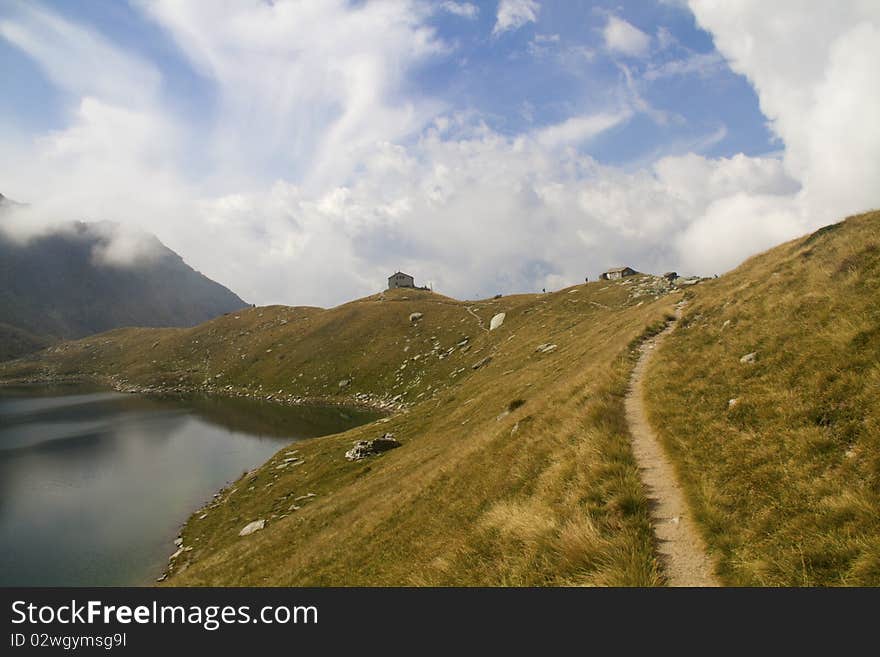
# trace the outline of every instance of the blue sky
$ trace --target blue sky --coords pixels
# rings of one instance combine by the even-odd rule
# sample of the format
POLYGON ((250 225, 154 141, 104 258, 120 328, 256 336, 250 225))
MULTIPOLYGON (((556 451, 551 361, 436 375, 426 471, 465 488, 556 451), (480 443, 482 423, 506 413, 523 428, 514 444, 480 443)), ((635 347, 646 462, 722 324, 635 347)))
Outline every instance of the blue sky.
MULTIPOLYGON (((628 94, 623 66, 631 71, 639 94, 656 111, 667 115, 664 123, 643 113, 589 145, 588 152, 602 162, 623 166, 709 140, 700 150, 709 156, 757 155, 774 150, 773 138, 760 111, 756 94, 745 78, 725 66, 708 33, 698 27, 692 14, 681 6, 643 2, 577 2, 568 0, 542 3, 537 20, 493 36, 496 2, 475 2, 474 20, 440 10, 427 21, 444 43, 450 44, 449 52, 416 66, 400 93, 436 98, 456 109, 481 113, 492 128, 507 135, 562 121, 573 114, 587 114, 619 105, 621 95, 628 94), (611 15, 626 21, 655 40, 647 57, 620 56, 604 47, 603 29, 611 15), (651 79, 644 76, 651 68, 712 53, 719 58, 700 73, 651 79), (663 31, 674 41, 664 48, 656 38, 663 31), (724 138, 708 140, 721 130, 724 138)), ((196 72, 169 35, 132 5, 91 0, 45 1, 41 5, 70 21, 96 31, 113 44, 152 63, 163 73, 162 101, 182 117, 196 123, 200 117, 211 116, 216 99, 211 83, 196 72)), ((0 75, 17 89, 15 99, 2 105, 3 120, 33 135, 65 127, 67 104, 77 101, 48 81, 36 62, 9 41, 0 40, 0 75)), ((17 16, 14 2, 0 9, 0 16, 17 16)))
MULTIPOLYGON (((865 89, 876 76, 873 39, 879 23, 876 4, 855 0, 805 15, 796 2, 730 2, 538 0, 458 1, 233 0, 226 4, 176 0, 10 2, 0 4, 0 77, 6 90, 0 105, 0 144, 11 157, 0 168, 0 192, 33 205, 15 228, 23 236, 66 218, 108 219, 155 234, 195 266, 256 302, 333 304, 379 288, 387 270, 405 269, 450 294, 463 297, 558 287, 618 264, 710 274, 733 267, 741 258, 842 213, 876 204, 874 174, 876 131, 864 129, 877 98, 865 89)), ((128 241, 119 248, 117 265, 144 256, 128 241)))

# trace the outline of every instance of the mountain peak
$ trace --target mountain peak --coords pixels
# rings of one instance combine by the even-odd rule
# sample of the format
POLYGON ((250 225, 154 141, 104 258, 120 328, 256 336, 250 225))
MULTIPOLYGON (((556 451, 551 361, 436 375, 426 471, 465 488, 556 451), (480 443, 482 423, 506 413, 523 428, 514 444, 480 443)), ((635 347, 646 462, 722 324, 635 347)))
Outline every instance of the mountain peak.
MULTIPOLYGON (((227 288, 197 272, 151 234, 124 228, 120 224, 105 222, 100 223, 68 222, 55 231, 39 235, 24 243, 17 243, 0 235, 0 291, 0 315, 2 323, 34 335, 66 339, 75 338, 124 326, 191 326, 246 306, 245 302, 227 288)), ((5 199, 2 208, 14 203, 5 199)))

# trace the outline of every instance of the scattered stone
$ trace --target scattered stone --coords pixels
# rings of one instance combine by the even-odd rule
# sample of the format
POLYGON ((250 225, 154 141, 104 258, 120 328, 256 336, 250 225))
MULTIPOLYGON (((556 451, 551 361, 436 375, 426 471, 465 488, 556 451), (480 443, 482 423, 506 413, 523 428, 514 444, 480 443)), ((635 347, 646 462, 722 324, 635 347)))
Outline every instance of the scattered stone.
POLYGON ((345 453, 345 458, 350 461, 358 461, 401 446, 401 443, 390 433, 386 433, 382 436, 372 440, 362 440, 354 443, 354 447, 345 453))
POLYGON ((409 320, 412 324, 413 323, 417 322, 423 318, 423 313, 419 312, 414 312, 409 315, 409 320))
POLYGON ((313 491, 308 493, 294 498, 294 501, 301 501, 310 499, 317 496, 316 495, 313 491))
POLYGON ((174 545, 179 548, 182 546, 183 542, 183 541, 182 537, 177 537, 174 542, 174 545))
POLYGON ((740 363, 747 364, 752 364, 756 362, 757 358, 757 352, 752 352, 745 355, 740 358, 740 363))
POLYGON ((208 514, 206 513, 199 516, 199 520, 203 520, 207 518, 208 516, 208 514))
POLYGON ((506 313, 498 313, 491 318, 490 323, 490 331, 498 328, 503 325, 506 317, 506 313))
POLYGON ((724 321, 722 325, 722 330, 726 328, 731 324, 731 320, 729 319, 728 319, 724 321))
POLYGON ((265 527, 265 519, 259 519, 248 524, 239 532, 239 536, 242 537, 247 536, 261 530, 265 527))
POLYGON ((346 388, 351 385, 351 380, 349 379, 343 379, 338 382, 338 387, 341 388, 346 388))
POLYGON ((551 353, 557 349, 559 345, 549 343, 545 343, 538 346, 535 351, 538 353, 551 353))
POLYGON ((739 400, 736 398, 730 398, 728 402, 728 409, 732 409, 733 408, 739 404, 739 400))
POLYGON ((472 369, 477 370, 488 364, 492 360, 492 356, 487 356, 472 365, 472 369))

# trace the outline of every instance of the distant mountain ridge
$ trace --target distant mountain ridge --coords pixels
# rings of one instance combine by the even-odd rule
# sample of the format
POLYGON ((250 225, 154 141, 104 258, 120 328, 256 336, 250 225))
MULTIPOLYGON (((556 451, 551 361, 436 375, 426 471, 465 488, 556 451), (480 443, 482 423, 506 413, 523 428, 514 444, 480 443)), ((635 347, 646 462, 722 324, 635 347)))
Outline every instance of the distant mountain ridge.
MULTIPOLYGON (((150 234, 141 236, 142 248, 150 254, 123 265, 105 262, 101 255, 109 249, 118 226, 108 223, 70 222, 55 232, 37 236, 24 243, 16 242, 0 229, 0 320, 4 325, 0 335, 0 359, 17 356, 55 339, 76 338, 125 326, 160 327, 181 327, 192 326, 248 305, 231 291, 188 266, 181 257, 150 234)), ((4 218, 3 208, 17 204, 0 194, 0 223, 4 218)))

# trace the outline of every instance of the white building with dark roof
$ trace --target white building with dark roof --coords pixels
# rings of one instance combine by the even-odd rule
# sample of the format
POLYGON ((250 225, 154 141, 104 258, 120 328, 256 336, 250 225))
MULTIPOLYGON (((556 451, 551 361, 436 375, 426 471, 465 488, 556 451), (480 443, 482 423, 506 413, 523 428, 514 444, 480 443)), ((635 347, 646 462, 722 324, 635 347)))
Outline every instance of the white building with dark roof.
POLYGON ((616 268, 613 268, 601 274, 599 278, 603 280, 615 280, 634 275, 638 273, 633 269, 629 267, 620 267, 616 268))
POLYGON ((388 279, 388 289, 405 288, 415 288, 414 281, 414 277, 408 274, 398 271, 390 276, 388 279))

